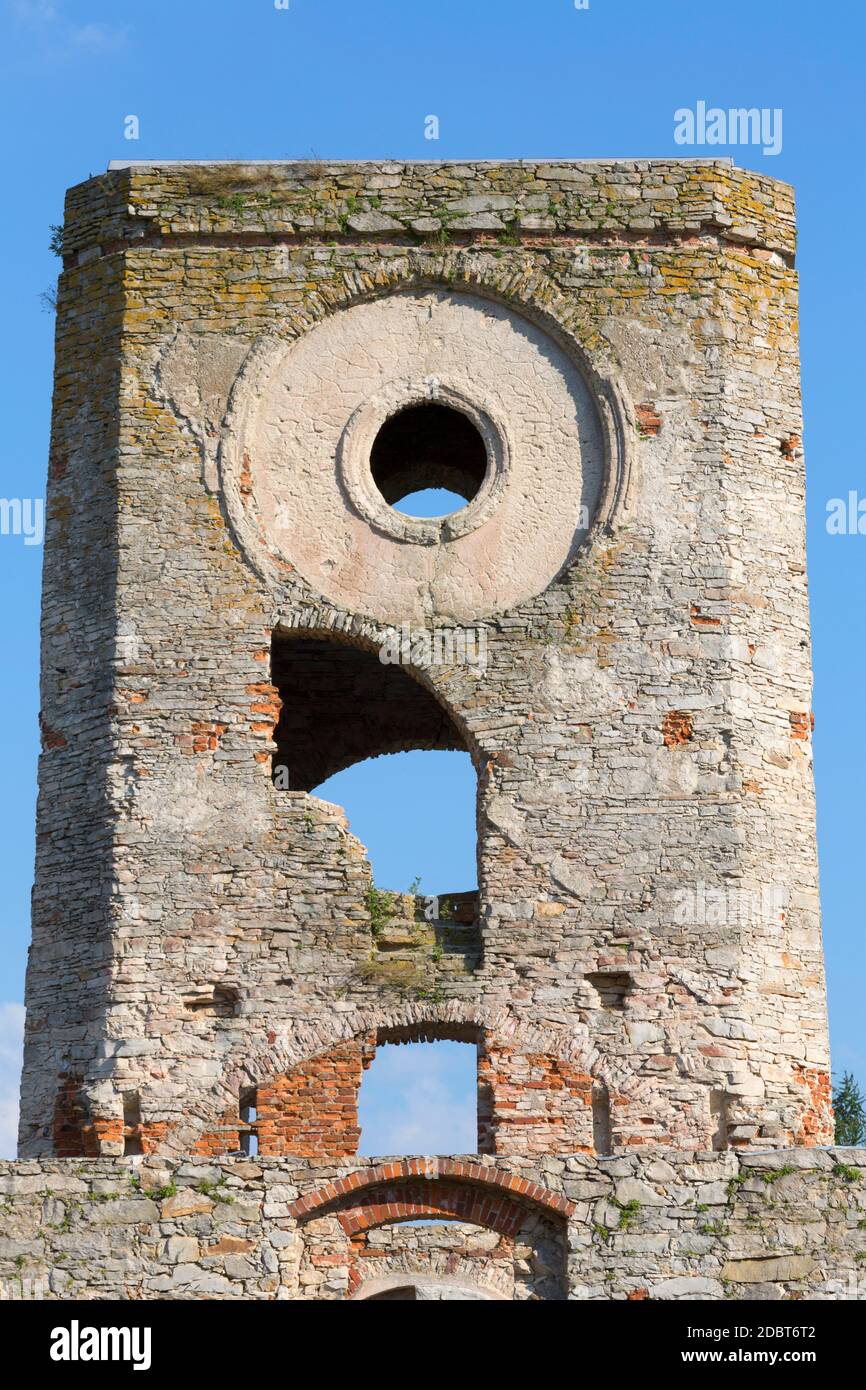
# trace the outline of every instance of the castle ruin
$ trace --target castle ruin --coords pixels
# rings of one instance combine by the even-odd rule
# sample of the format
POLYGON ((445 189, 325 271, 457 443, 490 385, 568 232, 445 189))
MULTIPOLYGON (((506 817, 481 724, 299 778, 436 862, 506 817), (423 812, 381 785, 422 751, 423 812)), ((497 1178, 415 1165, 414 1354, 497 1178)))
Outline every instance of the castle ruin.
POLYGON ((834 1151, 816 856, 793 192, 787 185, 716 159, 553 163, 123 164, 69 191, 63 239, 43 601, 42 754, 19 1161, 0 1167, 48 1297, 507 1298, 849 1297, 857 1276, 857 1154, 834 1151), (417 748, 466 750, 477 772, 478 893, 443 882, 435 916, 401 893, 377 921, 370 863, 341 810, 313 794, 329 775, 371 756, 417 748), (467 1156, 358 1158, 357 1091, 378 1046, 437 1039, 468 1041, 478 1050, 477 1152, 467 1156), (446 518, 410 518, 393 505, 423 487, 449 487, 467 503, 446 518), (26 1222, 46 1193, 75 1211, 65 1232, 26 1222))

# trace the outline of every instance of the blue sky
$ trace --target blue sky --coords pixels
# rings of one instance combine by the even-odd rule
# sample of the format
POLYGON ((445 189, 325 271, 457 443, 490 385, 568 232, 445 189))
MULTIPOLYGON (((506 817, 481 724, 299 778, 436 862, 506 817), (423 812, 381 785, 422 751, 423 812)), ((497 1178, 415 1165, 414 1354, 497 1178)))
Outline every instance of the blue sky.
MULTIPOLYGON (((861 924, 863 799, 866 765, 861 713, 866 653, 866 535, 829 536, 825 524, 828 499, 866 492, 863 432, 854 407, 862 397, 865 282, 858 245, 866 201, 860 158, 864 137, 863 53, 866 26, 860 6, 741 0, 703 7, 692 0, 592 0, 585 11, 569 0, 436 0, 414 5, 402 0, 293 0, 282 10, 271 0, 111 0, 0 0, 0 89, 6 204, 2 225, 5 307, 3 497, 43 496, 50 408, 53 320, 39 300, 58 272, 48 248, 48 226, 61 220, 64 189, 118 158, 457 158, 606 157, 722 154, 795 183, 798 192, 811 591, 815 646, 819 830, 835 1071, 852 1068, 866 1084, 866 1053, 861 1002, 866 956, 861 924), (700 101, 721 107, 750 106, 783 110, 783 151, 773 158, 752 147, 685 150, 674 143, 675 111, 700 101), (139 117, 139 140, 123 138, 128 115, 139 117), (439 117, 439 140, 424 139, 426 117, 439 117)), ((3 660, 0 664, 0 914, 0 1153, 10 1152, 34 837, 40 547, 0 534, 3 660)), ((403 888, 419 872, 431 888, 470 886, 473 784, 464 767, 442 754, 421 815, 410 764, 356 769, 344 798, 355 830, 371 849, 378 882, 403 888)), ((427 1074, 432 1149, 464 1089, 447 1054, 430 1049, 427 1074)), ((375 1122, 384 1141, 415 1112, 400 1066, 394 1065, 375 1122)))

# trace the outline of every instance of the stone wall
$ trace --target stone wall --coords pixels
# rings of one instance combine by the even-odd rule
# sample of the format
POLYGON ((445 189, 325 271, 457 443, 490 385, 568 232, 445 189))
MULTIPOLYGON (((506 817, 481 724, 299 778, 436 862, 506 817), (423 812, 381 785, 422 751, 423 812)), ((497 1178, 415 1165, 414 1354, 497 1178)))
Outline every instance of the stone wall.
POLYGON ((355 1160, 324 1165, 296 1160, 31 1160, 0 1163, 0 1286, 6 1298, 346 1299, 417 1287, 419 1297, 538 1299, 856 1299, 866 1294, 866 1150, 798 1150, 767 1153, 645 1153, 600 1160, 584 1155, 536 1161, 502 1158, 355 1160))
POLYGON ((70 190, 64 234, 44 578, 41 801, 20 1136, 22 1155, 158 1152, 176 1159, 237 1130, 241 1095, 251 1088, 298 1097, 324 1057, 390 1029, 472 1030, 488 1049, 480 1125, 490 1147, 509 1154, 654 1147, 785 1147, 830 1139, 829 1064, 815 854, 792 190, 718 160, 570 164, 127 166, 70 190), (477 767, 479 892, 476 945, 446 970, 386 971, 370 908, 370 865, 340 812, 307 792, 334 765, 393 747, 464 747, 477 767), (483 436, 489 467, 477 499, 442 525, 402 520, 371 484, 368 455, 383 415, 400 408, 409 393, 459 409, 483 436), (376 663, 392 623, 483 630, 487 664, 376 663), (356 700, 298 680, 318 642, 331 653, 315 670, 348 672, 356 700), (379 674, 387 720, 369 718, 379 674), (291 762, 289 791, 272 774, 291 762))

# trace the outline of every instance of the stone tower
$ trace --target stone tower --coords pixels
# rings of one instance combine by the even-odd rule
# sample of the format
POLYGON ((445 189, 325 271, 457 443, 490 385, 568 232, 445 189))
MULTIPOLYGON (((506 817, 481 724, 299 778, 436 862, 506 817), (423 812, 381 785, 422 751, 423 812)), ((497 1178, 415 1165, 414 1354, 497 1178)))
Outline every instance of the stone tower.
MULTIPOLYGON (((500 1219, 521 1226, 518 1179, 549 1194, 544 1220, 564 1217, 556 1163, 659 1152, 735 1154, 830 1143, 829 1060, 816 867, 793 196, 790 187, 715 159, 551 164, 137 164, 120 166, 69 191, 63 240, 43 615, 41 794, 20 1138, 22 1158, 145 1156, 148 1163, 247 1155, 300 1162, 324 1183, 357 1170, 357 1088, 378 1044, 441 1038, 477 1043, 479 1165, 518 1205, 500 1219), (382 900, 343 812, 312 794, 327 776, 364 758, 410 748, 467 749, 478 773, 478 894, 445 894, 433 915, 406 894, 382 900), (446 519, 410 519, 392 504, 423 486, 447 486, 468 500, 446 519)), ((441 1201, 465 1216, 480 1180, 455 1159, 441 1201)), ((399 1159, 375 1181, 408 1184, 398 1200, 414 1210, 412 1162, 399 1159)))

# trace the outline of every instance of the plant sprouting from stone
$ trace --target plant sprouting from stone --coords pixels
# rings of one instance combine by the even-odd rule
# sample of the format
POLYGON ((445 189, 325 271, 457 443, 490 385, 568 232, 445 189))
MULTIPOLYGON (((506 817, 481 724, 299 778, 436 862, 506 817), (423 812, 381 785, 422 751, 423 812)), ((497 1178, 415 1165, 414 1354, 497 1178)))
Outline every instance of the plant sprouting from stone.
POLYGON ((371 883, 365 894, 365 904, 369 916, 372 933, 374 937, 378 936, 394 918, 396 914, 396 894, 388 890, 379 889, 371 883))

